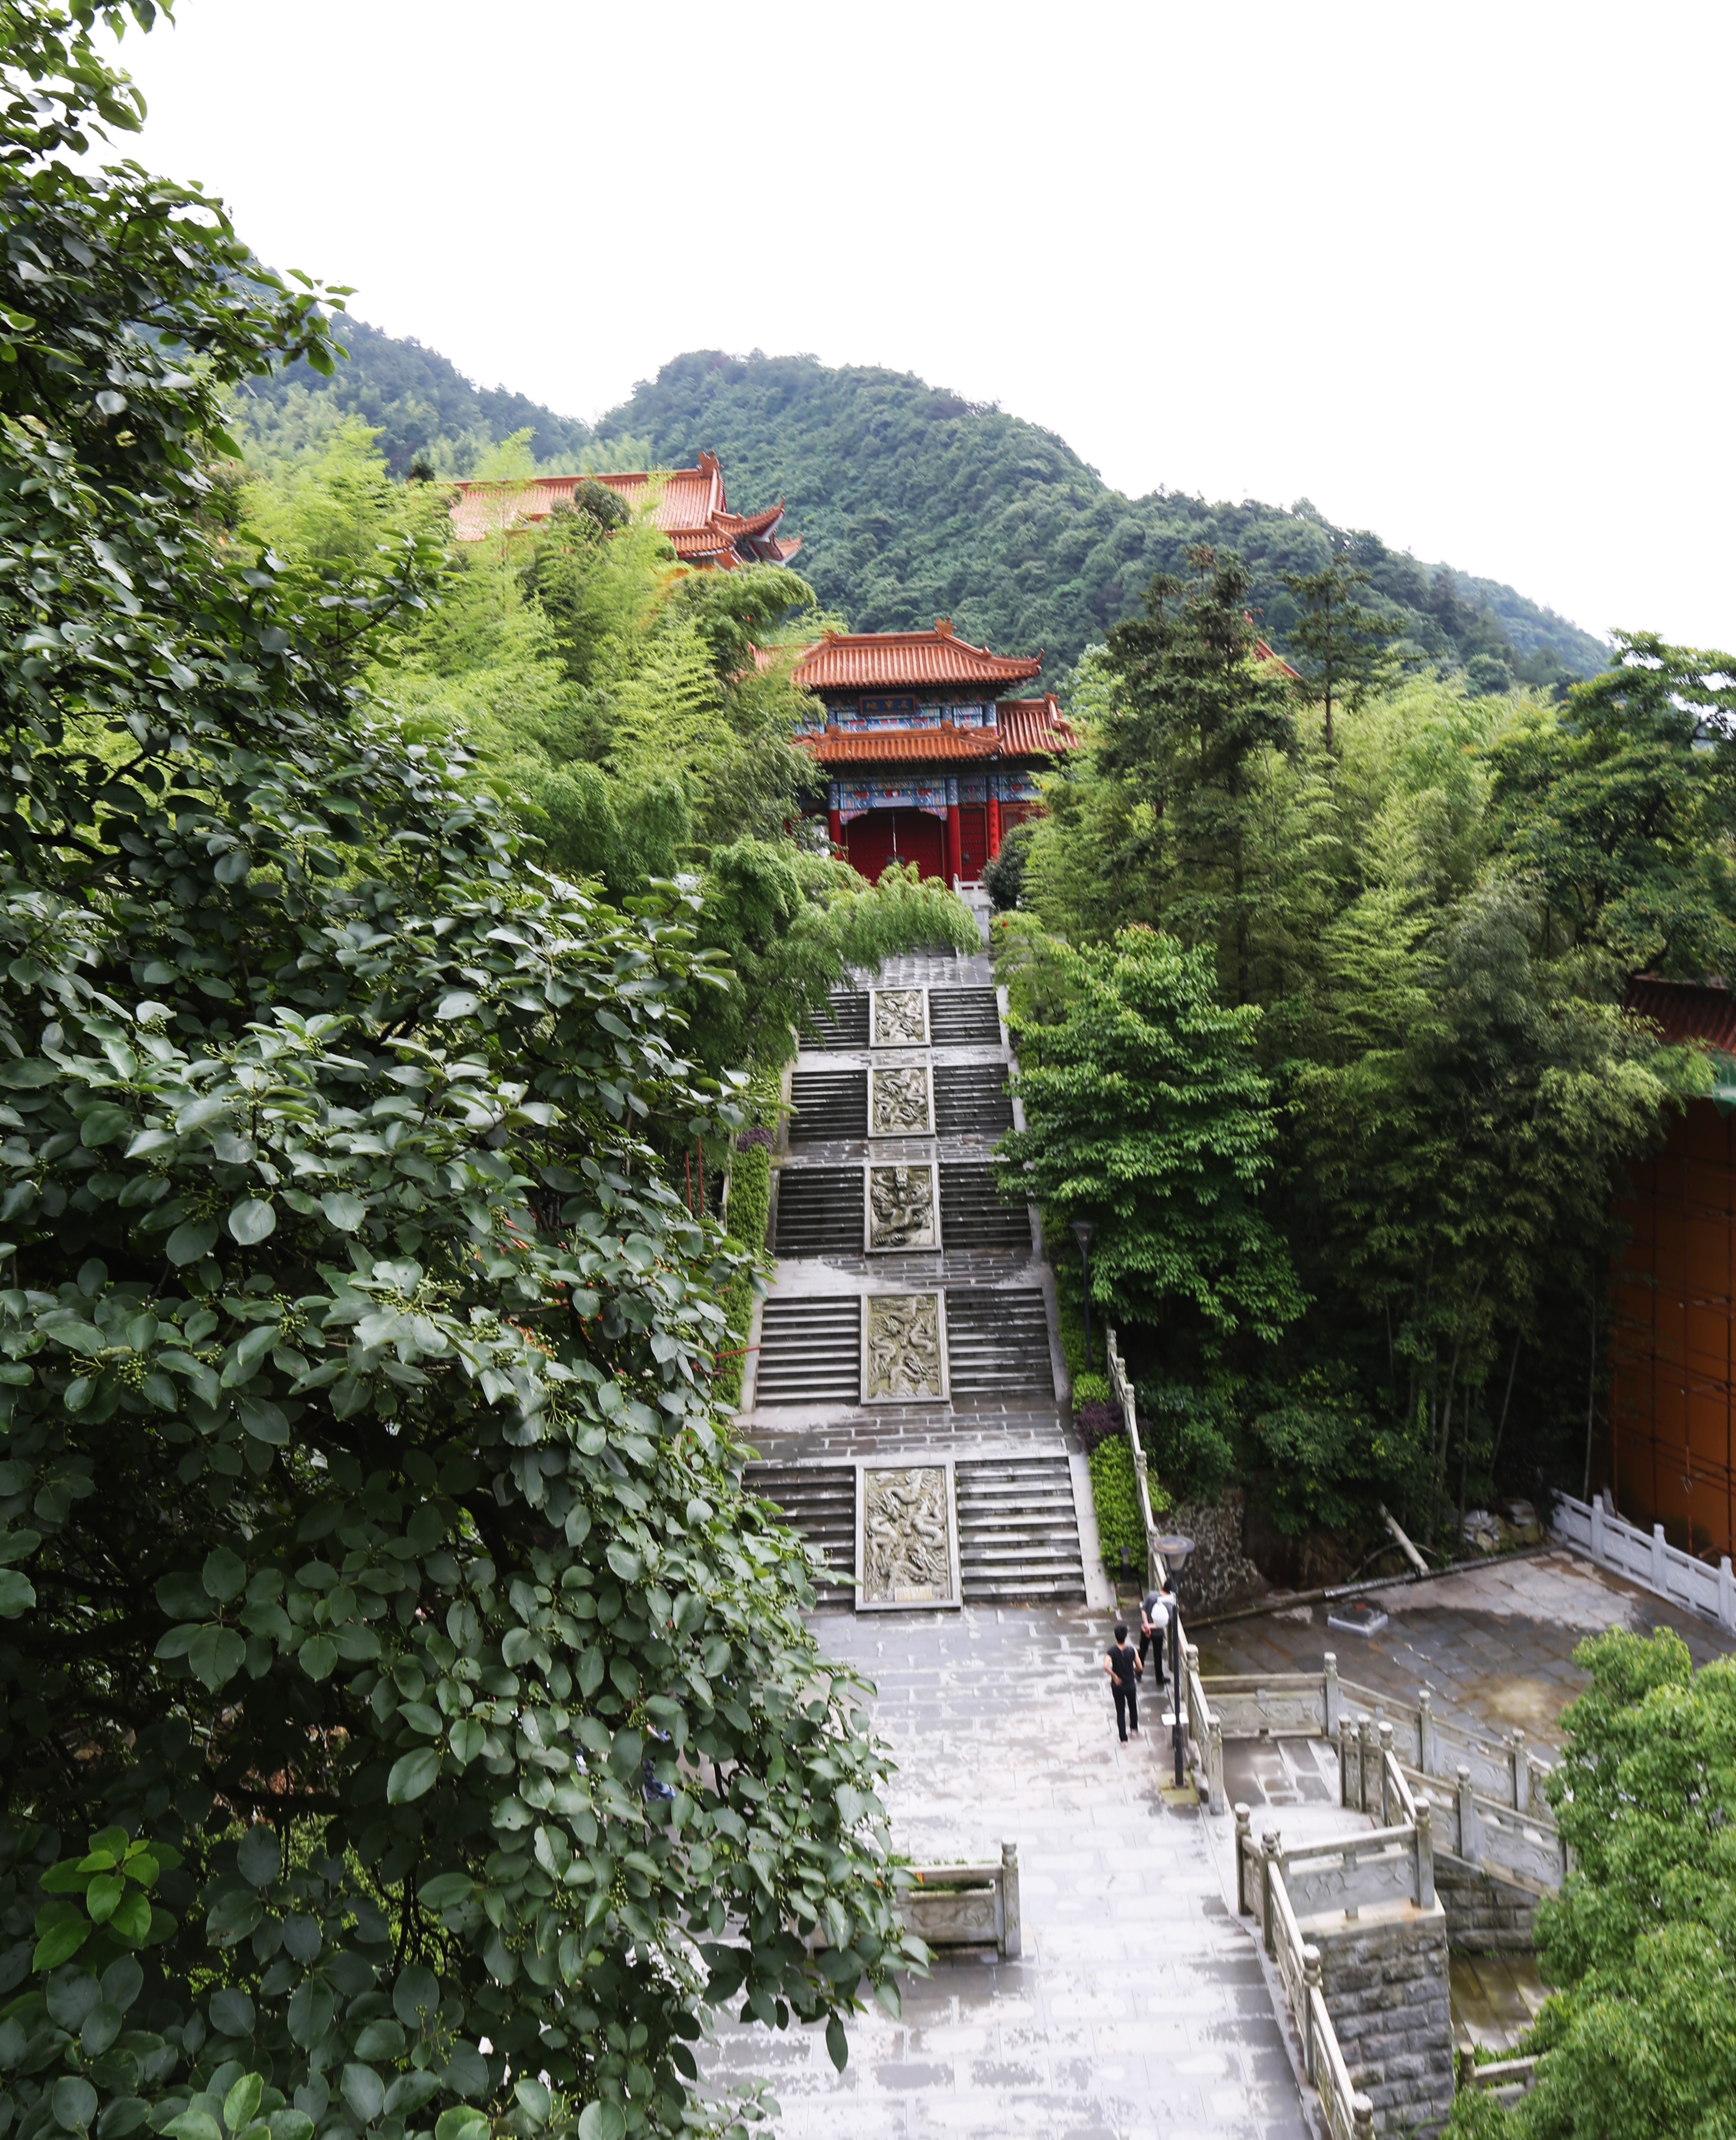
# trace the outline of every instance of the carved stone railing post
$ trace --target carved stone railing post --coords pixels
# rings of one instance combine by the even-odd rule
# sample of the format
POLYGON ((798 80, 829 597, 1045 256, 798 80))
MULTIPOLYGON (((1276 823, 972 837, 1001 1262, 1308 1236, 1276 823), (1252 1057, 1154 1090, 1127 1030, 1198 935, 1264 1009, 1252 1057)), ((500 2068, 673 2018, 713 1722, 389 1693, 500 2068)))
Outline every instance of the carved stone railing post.
POLYGON ((1358 1809, 1366 1813, 1373 1810, 1371 1803, 1375 1779, 1378 1773, 1375 1724, 1371 1718, 1365 1717, 1359 1720, 1359 1786, 1357 1801, 1358 1809))
POLYGON ((1325 1652, 1323 1692, 1324 1710, 1323 1724, 1325 1735, 1330 1738, 1338 1732, 1342 1708, 1336 1653, 1330 1652, 1325 1652))
POLYGON ((1415 1900, 1419 1908, 1431 1908, 1435 1898, 1432 1816, 1433 1808, 1426 1797, 1419 1797, 1415 1807, 1415 1900))
POLYGON ((1320 1950, 1314 1945, 1304 1944, 1302 1950, 1304 2020, 1304 2071, 1317 2088, 1322 2047, 1317 2044, 1315 2020, 1316 1995, 1322 1990, 1322 1970, 1320 1950))
POLYGON ((1248 1857, 1251 1839, 1251 1813, 1247 1803, 1238 1802, 1234 1805, 1236 1882, 1238 1914, 1252 1914, 1248 1898, 1248 1857))
POLYGON ((1353 1809, 1356 1807, 1358 1779, 1360 1775, 1360 1755, 1358 1751, 1355 1721, 1348 1714, 1341 1714, 1337 1727, 1340 1760, 1341 1807, 1353 1809))
POLYGON ((1264 1944, 1268 1956, 1276 1958, 1276 1907, 1273 1891, 1274 1875, 1280 1872, 1279 1860, 1282 1853, 1281 1838, 1277 1831, 1268 1831, 1263 1836, 1261 1843, 1262 1858, 1261 1870, 1264 1944))
POLYGON ((1001 1878, 1003 1911, 1003 1952, 1009 1958, 1018 1958, 1022 1952, 1022 1925, 1017 1843, 1013 1840, 1003 1840, 1001 1851, 1001 1878))
POLYGON ((1428 1688, 1420 1690, 1418 1696, 1418 1767, 1425 1775, 1436 1774, 1437 1751, 1431 1693, 1428 1688))
POLYGON ((1508 1734, 1508 1755, 1512 1781, 1512 1803, 1516 1811, 1528 1811, 1529 1791, 1529 1769, 1523 1730, 1516 1727, 1508 1734))
POLYGON ((1215 1715, 1211 1718, 1208 1728, 1208 1745, 1205 1750, 1209 1789, 1209 1811, 1220 1815, 1225 1807, 1222 1723, 1215 1715))
POLYGON ((1393 1751, 1394 1727, 1389 1720, 1382 1720, 1378 1725, 1380 1787, 1380 1824, 1384 1827, 1394 1824, 1395 1816, 1391 1798, 1390 1767, 1387 1758, 1393 1751))
POLYGON ((1354 2140, 1371 2140, 1374 2133, 1374 2108, 1371 2098, 1359 2092, 1352 2095, 1351 2104, 1354 2140))
POLYGON ((1474 1866, 1479 1858, 1476 1815, 1470 1767, 1461 1763, 1457 1769, 1456 1814, 1456 1855, 1474 1866))

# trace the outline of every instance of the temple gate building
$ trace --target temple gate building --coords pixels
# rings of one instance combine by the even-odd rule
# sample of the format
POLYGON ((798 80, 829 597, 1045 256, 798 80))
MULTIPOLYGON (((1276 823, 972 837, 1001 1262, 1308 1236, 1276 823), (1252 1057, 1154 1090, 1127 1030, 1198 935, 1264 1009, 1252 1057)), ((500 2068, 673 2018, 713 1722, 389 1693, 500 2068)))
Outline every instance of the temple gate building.
POLYGON ((1036 776, 1077 744, 1052 693, 1036 698, 1002 697, 1003 691, 1038 676, 1042 656, 1005 656, 957 638, 947 618, 928 631, 827 636, 802 654, 792 679, 820 701, 798 743, 827 771, 828 817, 833 847, 872 881, 892 859, 916 865, 922 876, 974 883, 1011 827, 1041 807, 1036 776))

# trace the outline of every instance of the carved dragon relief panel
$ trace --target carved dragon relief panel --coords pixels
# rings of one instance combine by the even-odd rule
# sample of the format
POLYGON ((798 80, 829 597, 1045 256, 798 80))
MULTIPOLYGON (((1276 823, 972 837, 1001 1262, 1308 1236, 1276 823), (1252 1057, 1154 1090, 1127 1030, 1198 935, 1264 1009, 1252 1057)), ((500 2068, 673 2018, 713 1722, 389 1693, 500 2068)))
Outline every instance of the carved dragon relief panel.
POLYGON ((875 1167, 869 1169, 869 1245, 871 1250, 934 1247, 938 1244, 934 1174, 929 1164, 875 1167))
POLYGON ((872 1102, 870 1125, 870 1135, 927 1135, 930 1133, 929 1072, 926 1065, 905 1068, 875 1069, 871 1074, 872 1102))
POLYGON ((939 1298, 935 1293, 902 1295, 871 1293, 865 1298, 865 1398, 868 1401, 908 1401, 944 1397, 944 1384, 939 1298))
POLYGON ((873 1027, 871 1039, 873 1045, 925 1045, 928 1038, 924 991, 920 989, 875 990, 873 997, 873 1027))
POLYGON ((858 1606, 874 1607, 957 1604, 958 1596, 952 1506, 946 1468, 935 1465, 906 1469, 863 1467, 860 1477, 860 1564, 861 1573, 858 1606))

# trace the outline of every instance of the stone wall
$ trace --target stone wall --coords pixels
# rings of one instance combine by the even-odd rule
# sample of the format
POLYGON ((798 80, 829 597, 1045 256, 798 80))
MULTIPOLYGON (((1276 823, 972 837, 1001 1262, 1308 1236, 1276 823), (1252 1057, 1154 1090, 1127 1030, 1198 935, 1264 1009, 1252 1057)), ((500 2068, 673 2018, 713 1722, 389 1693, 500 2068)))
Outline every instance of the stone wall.
POLYGON ((1436 1893, 1445 1911, 1449 1947, 1454 1951, 1468 1953, 1530 1952, 1534 1949, 1535 1897, 1526 1891, 1495 1878, 1450 1856, 1438 1853, 1434 1859, 1436 1893))
POLYGON ((1374 2130, 1381 2135, 1438 2134, 1451 2109, 1454 2082, 1449 1994, 1448 1927, 1444 1913, 1439 1904, 1424 1912, 1405 1905, 1402 1916, 1371 1915, 1323 1931, 1316 1922, 1304 1924, 1302 1935, 1322 1953, 1322 1990, 1352 2083, 1368 2095, 1375 2108, 1374 2130))
POLYGON ((1173 1530, 1194 1539, 1196 1547, 1184 1567, 1179 1587, 1184 1619, 1214 1611, 1228 1603, 1254 1599, 1271 1588, 1243 1548, 1243 1498, 1240 1490, 1233 1490, 1214 1502, 1183 1502, 1158 1519, 1160 1529, 1173 1530))

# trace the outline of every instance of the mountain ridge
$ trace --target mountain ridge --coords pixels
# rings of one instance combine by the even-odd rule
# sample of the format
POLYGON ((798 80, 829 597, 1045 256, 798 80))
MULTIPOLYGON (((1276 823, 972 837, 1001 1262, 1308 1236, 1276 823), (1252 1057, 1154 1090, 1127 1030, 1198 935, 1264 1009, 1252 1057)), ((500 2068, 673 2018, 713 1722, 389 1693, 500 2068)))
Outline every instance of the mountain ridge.
POLYGON ((825 602, 861 631, 921 628, 947 614, 962 635, 986 644, 1045 650, 1051 672, 1064 671, 1137 604, 1154 572, 1180 572, 1196 544, 1237 549, 1251 567, 1253 602, 1267 638, 1282 650, 1297 613, 1282 575, 1317 571, 1336 553, 1365 569, 1415 655, 1475 670, 1484 689, 1516 680, 1544 685, 1601 668, 1609 651, 1601 639, 1498 581, 1425 565, 1369 532, 1337 528, 1305 500, 1285 509, 1249 499, 1237 505, 1161 488, 1133 498, 1107 483, 1057 433, 884 366, 824 366, 817 359, 690 351, 672 360, 592 426, 502 388, 479 389, 439 353, 346 317, 340 324, 351 357, 328 382, 299 366, 254 385, 246 406, 255 435, 308 429, 323 404, 376 427, 389 465, 401 476, 419 457, 443 474, 459 476, 512 433, 526 431, 539 465, 616 468, 639 456, 664 466, 690 465, 701 448, 718 453, 738 508, 755 509, 783 495, 788 529, 804 538, 800 565, 825 602))

